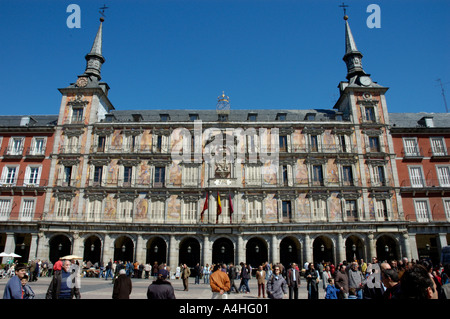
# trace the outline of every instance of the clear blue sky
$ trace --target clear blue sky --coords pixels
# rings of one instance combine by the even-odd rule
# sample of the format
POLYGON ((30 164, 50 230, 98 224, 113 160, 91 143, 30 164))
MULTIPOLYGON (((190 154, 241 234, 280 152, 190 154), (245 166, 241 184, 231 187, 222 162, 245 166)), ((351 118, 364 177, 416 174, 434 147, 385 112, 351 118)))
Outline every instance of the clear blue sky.
MULTIPOLYGON (((314 108, 331 109, 338 97, 338 82, 345 80, 346 68, 342 58, 344 54, 344 23, 340 0, 301 1, 297 0, 91 0, 69 0, 35 1, 0 0, 1 71, 0 84, 0 115, 23 114, 58 114, 62 95, 56 89, 66 87, 85 71, 85 55, 89 52, 99 24, 99 8, 105 3, 108 7, 103 28, 103 54, 106 60, 102 69, 102 79, 111 86, 109 97, 116 109, 215 109, 217 98, 223 91, 230 96, 231 109, 305 109, 314 108), (69 29, 66 24, 68 5, 74 3, 81 7, 81 28, 69 29)), ((363 65, 374 81, 390 88, 386 94, 389 112, 445 112, 444 102, 436 78, 442 78, 450 105, 450 0, 347 0, 350 25, 359 50, 364 54, 363 65), (366 24, 368 4, 379 4, 381 11, 381 28, 369 29, 366 24)))

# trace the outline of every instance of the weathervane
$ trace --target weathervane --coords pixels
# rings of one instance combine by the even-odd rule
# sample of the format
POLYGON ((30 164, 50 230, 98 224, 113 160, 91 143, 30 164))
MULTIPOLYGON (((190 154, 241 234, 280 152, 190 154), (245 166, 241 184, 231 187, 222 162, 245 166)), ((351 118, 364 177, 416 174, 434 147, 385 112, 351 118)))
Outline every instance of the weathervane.
POLYGON ((104 6, 98 9, 102 10, 98 12, 103 16, 101 17, 106 17, 105 14, 104 15, 106 9, 108 9, 108 7, 106 5, 105 3, 104 6))
POLYGON ((342 5, 340 5, 338 6, 343 8, 344 16, 345 18, 346 14, 346 8, 350 6, 346 5, 345 4, 343 1, 342 5))

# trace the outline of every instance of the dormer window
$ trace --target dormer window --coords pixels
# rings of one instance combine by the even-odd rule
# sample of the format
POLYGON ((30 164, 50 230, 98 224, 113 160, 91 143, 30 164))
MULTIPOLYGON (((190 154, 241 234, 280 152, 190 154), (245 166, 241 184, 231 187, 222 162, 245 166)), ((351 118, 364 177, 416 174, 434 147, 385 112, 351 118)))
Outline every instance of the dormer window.
POLYGON ((314 121, 316 116, 316 114, 314 113, 309 113, 306 115, 306 119, 309 121, 314 121))
POLYGON ((170 120, 170 118, 169 114, 160 114, 160 119, 162 122, 166 122, 170 120))
POLYGON ((257 114, 253 113, 249 113, 248 116, 247 120, 250 121, 256 121, 257 119, 257 114))
POLYGON ((197 114, 189 114, 189 118, 191 122, 192 121, 199 120, 199 115, 197 114))
POLYGON ((288 114, 284 113, 278 113, 276 119, 278 121, 286 121, 286 115, 288 114))
POLYGON ((228 114, 219 114, 218 119, 218 121, 223 122, 228 121, 228 114))
POLYGON ((136 122, 141 122, 143 119, 142 115, 140 114, 132 114, 133 121, 136 122))

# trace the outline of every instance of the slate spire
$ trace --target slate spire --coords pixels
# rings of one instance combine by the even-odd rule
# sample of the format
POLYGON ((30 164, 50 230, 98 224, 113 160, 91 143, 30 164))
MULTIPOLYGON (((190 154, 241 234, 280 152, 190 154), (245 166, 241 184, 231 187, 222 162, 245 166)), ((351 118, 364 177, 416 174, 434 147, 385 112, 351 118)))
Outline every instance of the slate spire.
POLYGON ((364 75, 366 74, 363 69, 361 60, 363 56, 361 52, 358 50, 353 36, 348 22, 348 16, 346 15, 344 16, 345 24, 345 54, 343 58, 346 64, 347 68, 347 74, 346 79, 350 79, 358 75, 364 75))
POLYGON ((84 74, 89 76, 94 75, 99 81, 101 78, 101 67, 105 60, 102 54, 102 24, 104 20, 103 18, 100 18, 100 25, 90 52, 85 56, 87 62, 86 67, 84 74))

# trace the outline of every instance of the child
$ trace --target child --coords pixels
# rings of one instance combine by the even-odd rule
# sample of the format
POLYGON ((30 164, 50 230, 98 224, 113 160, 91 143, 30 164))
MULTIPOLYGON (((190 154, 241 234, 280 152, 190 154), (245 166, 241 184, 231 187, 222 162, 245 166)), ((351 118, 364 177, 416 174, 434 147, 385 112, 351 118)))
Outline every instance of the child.
POLYGON ((354 288, 349 288, 349 294, 348 299, 357 299, 356 289, 354 288))
POLYGON ((31 288, 28 284, 28 277, 27 275, 23 275, 25 276, 21 279, 23 294, 23 299, 34 299, 35 295, 35 294, 31 288))
POLYGON ((325 299, 338 299, 337 294, 340 290, 340 289, 335 287, 333 278, 329 278, 328 281, 329 284, 326 289, 326 294, 325 299))

